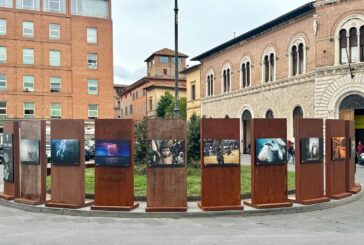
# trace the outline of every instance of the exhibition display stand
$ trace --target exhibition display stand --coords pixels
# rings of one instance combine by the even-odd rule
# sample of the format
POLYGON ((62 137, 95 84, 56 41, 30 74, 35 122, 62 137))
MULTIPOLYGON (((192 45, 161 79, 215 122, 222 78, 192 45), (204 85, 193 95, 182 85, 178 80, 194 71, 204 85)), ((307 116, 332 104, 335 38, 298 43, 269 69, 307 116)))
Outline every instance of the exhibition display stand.
POLYGON ((355 130, 355 122, 353 121, 347 121, 346 124, 346 134, 349 138, 348 142, 347 149, 349 149, 349 157, 347 157, 346 168, 347 176, 346 187, 346 191, 355 194, 359 193, 361 190, 361 186, 359 183, 355 183, 355 157, 356 151, 355 130))

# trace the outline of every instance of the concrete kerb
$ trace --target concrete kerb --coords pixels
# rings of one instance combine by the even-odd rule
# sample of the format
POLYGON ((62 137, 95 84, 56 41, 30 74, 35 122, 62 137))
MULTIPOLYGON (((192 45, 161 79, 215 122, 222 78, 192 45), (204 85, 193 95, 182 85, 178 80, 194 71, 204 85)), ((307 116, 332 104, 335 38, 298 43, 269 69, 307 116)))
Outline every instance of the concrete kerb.
MULTIPOLYGON (((261 209, 256 209, 245 206, 245 210, 219 211, 205 212, 199 209, 196 209, 196 205, 190 203, 189 207, 194 206, 186 212, 151 212, 151 213, 139 210, 127 212, 123 211, 106 211, 92 210, 88 207, 79 209, 51 208, 45 207, 45 205, 33 206, 17 203, 13 201, 0 200, 0 205, 7 207, 29 212, 62 215, 86 217, 132 218, 170 218, 174 219, 183 218, 204 218, 224 216, 240 216, 244 217, 272 215, 289 214, 309 212, 337 207, 357 201, 364 196, 364 190, 359 193, 340 200, 332 200, 328 202, 318 204, 304 205, 295 204, 291 207, 285 208, 261 209)), ((145 207, 143 203, 142 207, 145 207)))

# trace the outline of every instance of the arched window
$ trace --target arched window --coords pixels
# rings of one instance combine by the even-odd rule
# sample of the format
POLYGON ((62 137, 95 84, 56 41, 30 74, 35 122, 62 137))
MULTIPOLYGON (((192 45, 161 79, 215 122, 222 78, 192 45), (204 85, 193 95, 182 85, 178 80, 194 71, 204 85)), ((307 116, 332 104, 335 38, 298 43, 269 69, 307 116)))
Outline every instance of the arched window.
POLYGON ((364 27, 363 25, 360 29, 360 61, 363 62, 364 62, 364 27))
POLYGON ((241 62, 241 88, 250 87, 251 73, 251 65, 250 58, 248 57, 244 57, 241 62))
POLYGON ((230 66, 226 64, 223 69, 222 74, 223 87, 222 90, 225 93, 230 92, 231 88, 231 71, 230 66))
POLYGON ((247 62, 246 69, 246 75, 247 73, 246 82, 246 86, 249 87, 250 87, 251 81, 250 82, 251 76, 250 78, 251 70, 251 66, 250 62, 247 62))
POLYGON ((270 108, 266 113, 265 118, 269 119, 270 117, 271 119, 274 118, 274 114, 272 110, 270 108))
POLYGON ((275 57, 273 53, 270 56, 270 81, 274 81, 275 79, 274 80, 275 68, 275 57))
POLYGON ((358 42, 357 29, 355 28, 351 28, 349 33, 350 33, 349 41, 350 49, 350 61, 353 62, 357 62, 359 61, 358 56, 358 42))
POLYGON ((245 88, 246 86, 246 80, 247 74, 246 65, 247 64, 243 63, 241 68, 242 76, 242 87, 245 88))
POLYGON ((289 51, 291 56, 290 60, 288 61, 290 62, 289 67, 289 72, 290 76, 294 76, 305 73, 306 54, 304 53, 306 52, 305 45, 306 47, 304 38, 299 36, 300 37, 297 37, 291 42, 289 51))
POLYGON ((265 82, 274 81, 276 78, 276 53, 273 47, 270 47, 263 52, 262 61, 262 81, 265 82))
POLYGON ((267 82, 269 81, 269 62, 268 55, 266 55, 264 59, 264 77, 265 77, 264 81, 267 82))
POLYGON ((304 55, 305 57, 304 52, 304 47, 303 43, 300 43, 298 47, 298 72, 299 74, 303 74, 305 69, 304 68, 304 55))
POLYGON ((296 119, 301 118, 303 118, 303 110, 301 106, 296 106, 293 111, 293 123, 292 121, 293 125, 293 134, 295 137, 295 123, 296 119))
POLYGON ((292 74, 293 76, 297 75, 297 61, 298 63, 297 56, 297 48, 298 47, 294 46, 292 48, 292 74))
POLYGON ((206 92, 207 96, 212 96, 214 92, 214 76, 211 72, 210 70, 210 72, 207 76, 206 81, 206 92))
POLYGON ((343 64, 347 63, 348 59, 347 61, 347 34, 346 30, 341 30, 340 33, 340 63, 343 64))

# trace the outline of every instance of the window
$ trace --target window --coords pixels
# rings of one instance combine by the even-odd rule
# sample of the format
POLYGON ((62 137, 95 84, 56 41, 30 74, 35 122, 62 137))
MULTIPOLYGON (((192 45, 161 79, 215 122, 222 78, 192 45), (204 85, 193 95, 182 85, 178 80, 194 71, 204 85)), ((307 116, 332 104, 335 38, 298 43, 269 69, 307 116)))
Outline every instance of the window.
POLYGON ((126 105, 125 110, 125 116, 129 115, 128 114, 128 107, 126 105))
POLYGON ((7 20, 5 19, 0 19, 0 35, 6 35, 7 29, 7 20))
POLYGON ((132 116, 133 112, 133 105, 129 105, 129 112, 132 116))
POLYGON ((0 0, 0 7, 11 8, 13 8, 13 0, 0 0))
POLYGON ((168 63, 169 61, 169 57, 165 56, 160 56, 160 63, 168 63))
POLYGON ((60 38, 61 33, 60 32, 60 25, 58 24, 49 24, 49 39, 54 40, 59 40, 60 38))
POLYGON ((88 68, 89 69, 97 69, 98 63, 97 64, 98 56, 97 54, 87 54, 88 68))
POLYGON ((168 70, 167 69, 163 69, 163 74, 166 75, 168 74, 168 70))
POLYGON ((211 74, 207 76, 207 87, 206 85, 207 92, 207 96, 212 96, 214 93, 214 76, 215 75, 211 74))
POLYGON ((225 68, 223 70, 222 77, 223 87, 223 91, 224 93, 229 92, 230 92, 231 78, 231 70, 229 66, 227 65, 225 65, 225 68))
POLYGON ((52 103, 50 109, 51 118, 61 118, 61 108, 62 108, 61 104, 57 103, 52 103))
POLYGON ((50 77, 50 91, 53 92, 61 92, 61 78, 59 77, 50 77))
POLYGON ((34 118, 35 116, 35 104, 32 102, 25 102, 23 105, 23 110, 24 118, 34 118))
POLYGON ((52 66, 59 67, 61 64, 61 55, 60 51, 56 51, 52 50, 50 52, 50 66, 52 66))
POLYGON ((24 76, 23 77, 23 88, 25 92, 33 92, 34 90, 34 83, 35 79, 34 76, 26 75, 24 76))
POLYGON ((153 99, 151 96, 149 99, 149 111, 152 111, 153 109, 153 99))
MULTIPOLYGON (((182 62, 182 58, 178 58, 178 64, 181 64, 182 62)), ((172 58, 173 63, 175 63, 175 57, 172 58)))
POLYGON ((294 76, 305 73, 305 55, 306 57, 305 50, 304 46, 305 48, 304 40, 301 36, 295 39, 295 40, 290 46, 290 52, 291 56, 289 62, 290 71, 289 72, 290 76, 294 76))
POLYGON ((244 57, 241 62, 241 86, 242 88, 249 87, 250 87, 251 79, 251 62, 249 57, 244 57))
POLYGON ((274 118, 274 114, 273 111, 269 109, 266 113, 265 118, 270 119, 274 118))
POLYGON ((39 11, 40 9, 40 0, 16 0, 16 8, 19 9, 31 10, 35 10, 39 11))
POLYGON ((262 58, 263 69, 262 74, 263 82, 265 82, 274 81, 276 78, 276 63, 275 65, 276 58, 274 49, 271 47, 264 52, 264 54, 262 58))
POLYGON ((293 111, 293 123, 292 121, 293 127, 293 134, 295 137, 295 123, 296 119, 303 118, 303 110, 301 106, 296 106, 293 111))
POLYGON ((23 37, 34 37, 34 22, 28 21, 23 21, 23 37))
POLYGON ((71 0, 71 13, 74 15, 89 16, 94 17, 107 18, 110 16, 109 13, 109 1, 101 0, 71 0))
POLYGON ((27 48, 23 49, 23 64, 34 64, 34 49, 30 49, 27 48))
POLYGON ((340 63, 342 64, 346 64, 348 61, 347 47, 347 43, 346 30, 341 30, 340 33, 340 63))
POLYGON ((88 105, 88 117, 91 118, 97 118, 98 116, 98 105, 96 104, 92 104, 88 105))
POLYGON ((195 100, 196 98, 196 87, 197 86, 193 85, 191 87, 191 100, 195 100))
POLYGON ((5 101, 0 101, 0 116, 3 117, 7 115, 7 102, 5 101))
POLYGON ((62 13, 66 13, 66 0, 43 0, 43 11, 47 12, 62 13))
POLYGON ((4 74, 0 74, 0 91, 6 91, 7 89, 7 76, 4 74))
POLYGON ((6 63, 7 61, 7 48, 5 47, 1 47, 0 45, 0 63, 6 63))
POLYGON ((363 25, 360 29, 360 61, 363 62, 364 62, 364 27, 363 25))
POLYGON ((97 43, 97 29, 95 28, 87 28, 87 43, 95 43, 93 44, 97 43))
POLYGON ((88 94, 91 95, 97 95, 98 93, 98 80, 94 79, 88 79, 88 94))
POLYGON ((359 60, 358 53, 359 55, 358 48, 358 39, 357 30, 354 26, 353 28, 351 28, 349 32, 350 34, 349 40, 350 50, 350 62, 358 62, 359 60))

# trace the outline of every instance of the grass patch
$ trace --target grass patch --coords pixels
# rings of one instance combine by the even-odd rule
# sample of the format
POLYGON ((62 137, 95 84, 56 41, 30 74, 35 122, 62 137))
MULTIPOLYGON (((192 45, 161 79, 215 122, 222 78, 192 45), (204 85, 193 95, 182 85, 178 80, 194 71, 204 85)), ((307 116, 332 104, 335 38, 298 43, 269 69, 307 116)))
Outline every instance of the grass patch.
MULTIPOLYGON (((194 165, 192 166, 188 166, 187 171, 187 192, 188 196, 200 196, 201 180, 200 174, 200 170, 199 166, 194 165)), ((134 192, 135 196, 146 196, 146 187, 147 183, 146 168, 146 164, 142 165, 135 165, 134 182, 134 192)), ((251 166, 241 166, 241 194, 251 193, 251 166)), ((86 193, 90 194, 94 194, 94 168, 86 168, 85 171, 85 189, 86 193)), ((288 172, 288 189, 292 191, 295 187, 295 172, 288 172)), ((51 187, 51 176, 47 176, 47 191, 50 191, 51 187)))

